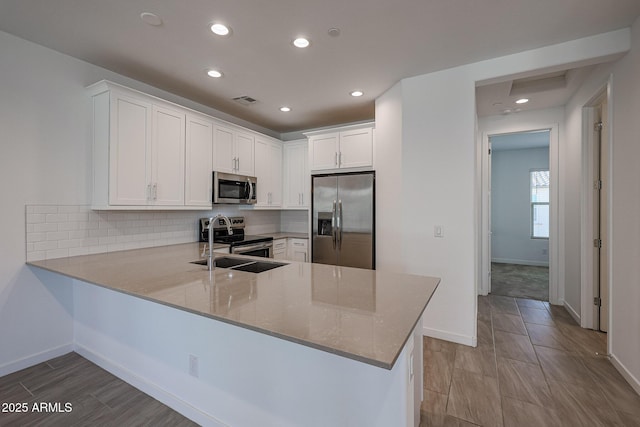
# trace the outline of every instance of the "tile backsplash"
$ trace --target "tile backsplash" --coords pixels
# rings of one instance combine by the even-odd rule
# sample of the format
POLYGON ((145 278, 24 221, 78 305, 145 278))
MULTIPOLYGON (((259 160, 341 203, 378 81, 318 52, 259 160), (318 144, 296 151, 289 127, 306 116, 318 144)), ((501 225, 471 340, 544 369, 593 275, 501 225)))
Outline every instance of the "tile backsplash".
POLYGON ((279 211, 258 211, 240 210, 236 207, 226 206, 214 211, 179 211, 159 212, 137 211, 94 211, 87 205, 35 205, 26 205, 26 260, 32 261, 157 246, 193 242, 198 240, 198 218, 222 213, 229 216, 244 216, 246 224, 245 233, 250 234, 260 234, 280 231, 281 220, 279 211))

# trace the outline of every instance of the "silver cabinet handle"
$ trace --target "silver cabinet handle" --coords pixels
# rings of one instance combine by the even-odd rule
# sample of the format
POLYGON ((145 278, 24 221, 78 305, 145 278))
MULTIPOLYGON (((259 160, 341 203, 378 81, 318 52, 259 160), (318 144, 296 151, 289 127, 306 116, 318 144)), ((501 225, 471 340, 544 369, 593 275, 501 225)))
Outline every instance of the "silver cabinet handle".
POLYGON ((239 171, 240 167, 239 166, 240 162, 240 158, 238 156, 236 159, 237 164, 236 169, 237 170, 239 171))
POLYGON ((341 166, 342 164, 342 154, 343 153, 339 152, 338 159, 338 166, 341 166))
POLYGON ((152 195, 151 184, 148 184, 147 187, 147 192, 146 190, 147 196, 147 200, 151 200, 152 199, 152 195))
POLYGON ((331 222, 332 230, 332 239, 333 249, 336 249, 336 241, 337 237, 336 228, 336 202, 334 199, 332 209, 332 218, 331 222))
POLYGON ((153 200, 157 200, 157 183, 154 183, 153 186, 153 200))
POLYGON ((338 166, 338 152, 335 152, 335 162, 334 160, 335 166, 338 166))

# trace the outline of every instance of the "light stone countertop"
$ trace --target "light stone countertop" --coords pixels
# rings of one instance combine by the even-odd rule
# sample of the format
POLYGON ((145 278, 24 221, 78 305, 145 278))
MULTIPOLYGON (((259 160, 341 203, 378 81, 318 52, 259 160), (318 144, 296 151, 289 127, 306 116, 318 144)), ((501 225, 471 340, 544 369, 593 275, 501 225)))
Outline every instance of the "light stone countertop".
MULTIPOLYGON (((317 264, 286 261, 288 265, 258 274, 220 268, 216 268, 212 275, 204 266, 189 263, 200 258, 201 246, 197 243, 184 244, 31 262, 27 264, 100 286, 280 338, 383 368, 391 369, 439 283, 440 279, 436 278, 317 264)), ((264 258, 244 257, 250 260, 264 261, 264 258)))

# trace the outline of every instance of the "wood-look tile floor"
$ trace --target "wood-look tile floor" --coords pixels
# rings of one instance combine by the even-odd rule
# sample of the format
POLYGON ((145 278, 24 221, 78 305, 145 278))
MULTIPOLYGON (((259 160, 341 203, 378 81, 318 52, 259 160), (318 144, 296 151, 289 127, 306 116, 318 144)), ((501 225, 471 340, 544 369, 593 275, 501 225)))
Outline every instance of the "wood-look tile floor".
POLYGON ((81 356, 73 352, 0 378, 0 426, 65 426, 198 426, 170 408, 109 373, 81 356), (11 403, 26 404, 27 412, 15 412, 15 406, 9 407, 11 403), (34 411, 33 405, 50 404, 54 406, 42 412, 34 411), (69 412, 65 412, 67 403, 71 404, 69 412))
MULTIPOLYGON (((563 308, 539 301, 498 296, 478 297, 478 346, 473 348, 431 338, 424 337, 424 400, 421 410, 421 426, 559 426, 627 426, 640 427, 640 398, 603 355, 606 351, 606 335, 580 328, 563 308)), ((34 403, 71 403, 73 411, 66 413, 42 413, 30 411, 26 413, 0 413, 0 426, 195 426, 193 422, 75 353, 68 354, 0 378, 0 403, 26 403, 30 409, 34 403)))
POLYGON ((522 427, 559 426, 627 426, 640 427, 640 397, 617 371, 606 357, 606 334, 580 328, 564 308, 541 301, 500 296, 478 297, 478 346, 474 348, 424 337, 424 399, 421 410, 421 426, 513 426, 522 427))

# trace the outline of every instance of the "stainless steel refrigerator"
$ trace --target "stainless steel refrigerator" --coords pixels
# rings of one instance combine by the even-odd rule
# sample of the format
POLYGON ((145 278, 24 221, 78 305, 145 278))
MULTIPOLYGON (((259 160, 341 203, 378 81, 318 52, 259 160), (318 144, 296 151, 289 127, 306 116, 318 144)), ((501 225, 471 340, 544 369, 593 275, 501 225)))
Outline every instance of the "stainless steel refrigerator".
POLYGON ((323 175, 312 176, 312 207, 313 211, 312 222, 312 262, 326 264, 371 269, 375 269, 375 211, 375 173, 371 172, 323 175))

